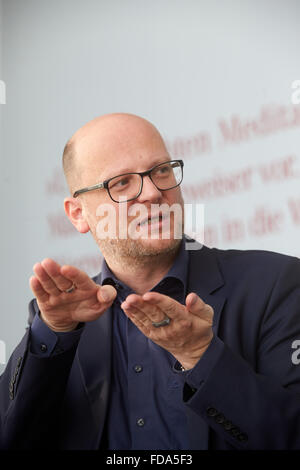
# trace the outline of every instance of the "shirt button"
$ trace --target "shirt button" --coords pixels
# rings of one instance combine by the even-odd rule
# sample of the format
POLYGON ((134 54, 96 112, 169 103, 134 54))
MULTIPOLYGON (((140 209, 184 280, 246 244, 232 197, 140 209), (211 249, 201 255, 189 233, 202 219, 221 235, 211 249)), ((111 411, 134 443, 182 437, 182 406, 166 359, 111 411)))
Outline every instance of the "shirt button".
POLYGON ((143 418, 138 418, 136 422, 139 427, 143 427, 145 423, 143 418))
POLYGON ((40 345, 40 349, 42 352, 46 352, 47 350, 47 345, 43 343, 40 345))
POLYGON ((134 366, 134 370, 136 373, 140 373, 143 369, 144 368, 140 365, 138 364, 134 366))

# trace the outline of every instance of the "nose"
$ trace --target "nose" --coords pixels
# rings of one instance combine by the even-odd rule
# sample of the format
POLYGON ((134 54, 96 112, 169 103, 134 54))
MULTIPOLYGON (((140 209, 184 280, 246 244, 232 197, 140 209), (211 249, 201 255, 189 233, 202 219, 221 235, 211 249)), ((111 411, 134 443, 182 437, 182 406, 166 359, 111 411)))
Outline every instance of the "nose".
POLYGON ((151 180, 149 176, 144 176, 143 179, 143 186, 142 191, 139 197, 137 198, 140 203, 145 202, 147 201, 156 202, 160 201, 162 197, 162 193, 161 192, 154 184, 151 180))

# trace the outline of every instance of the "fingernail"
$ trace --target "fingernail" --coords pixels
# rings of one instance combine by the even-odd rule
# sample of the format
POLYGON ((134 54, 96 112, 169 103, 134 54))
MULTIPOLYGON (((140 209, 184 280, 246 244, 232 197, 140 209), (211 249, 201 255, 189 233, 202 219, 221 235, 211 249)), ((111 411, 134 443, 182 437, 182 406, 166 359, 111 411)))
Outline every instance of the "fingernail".
POLYGON ((108 293, 105 289, 101 289, 101 295, 104 301, 107 302, 110 300, 110 296, 109 291, 108 293))

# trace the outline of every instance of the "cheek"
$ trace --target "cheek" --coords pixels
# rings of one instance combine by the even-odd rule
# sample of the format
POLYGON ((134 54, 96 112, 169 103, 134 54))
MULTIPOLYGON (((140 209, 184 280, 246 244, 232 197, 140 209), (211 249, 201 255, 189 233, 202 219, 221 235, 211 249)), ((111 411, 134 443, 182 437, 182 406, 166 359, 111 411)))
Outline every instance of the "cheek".
POLYGON ((84 216, 90 227, 94 229, 100 221, 106 220, 108 222, 113 222, 116 218, 117 210, 106 198, 92 197, 85 203, 83 211, 84 216))
POLYGON ((168 191, 166 191, 164 195, 165 197, 165 201, 170 205, 174 204, 178 204, 182 206, 182 209, 184 205, 183 200, 183 199, 180 187, 177 187, 172 190, 168 191))

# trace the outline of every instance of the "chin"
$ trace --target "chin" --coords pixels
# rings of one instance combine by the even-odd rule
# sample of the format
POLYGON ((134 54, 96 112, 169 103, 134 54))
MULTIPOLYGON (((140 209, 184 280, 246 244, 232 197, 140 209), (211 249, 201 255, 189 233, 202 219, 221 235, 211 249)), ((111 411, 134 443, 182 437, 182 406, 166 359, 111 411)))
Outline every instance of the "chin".
POLYGON ((161 254, 175 251, 178 247, 180 245, 181 239, 152 239, 139 239, 134 241, 137 257, 138 255, 147 256, 153 256, 161 254))

